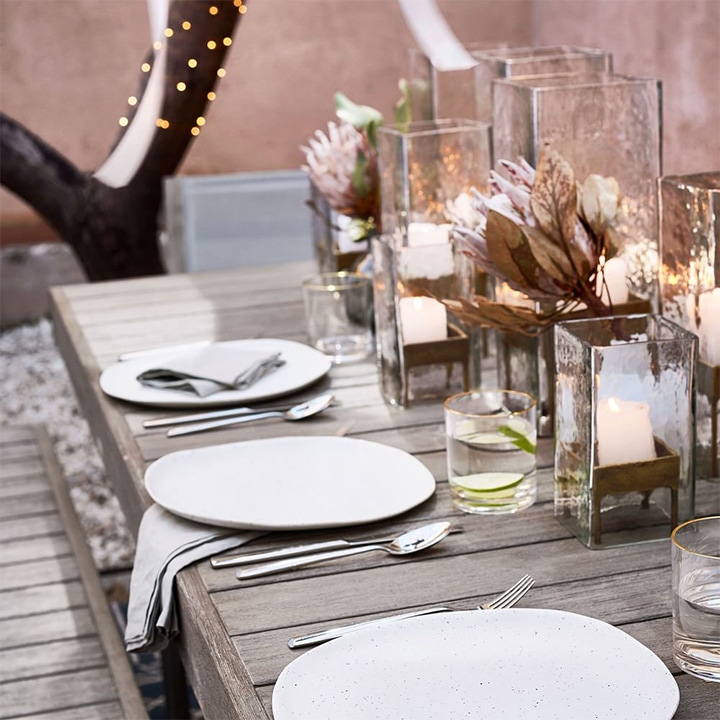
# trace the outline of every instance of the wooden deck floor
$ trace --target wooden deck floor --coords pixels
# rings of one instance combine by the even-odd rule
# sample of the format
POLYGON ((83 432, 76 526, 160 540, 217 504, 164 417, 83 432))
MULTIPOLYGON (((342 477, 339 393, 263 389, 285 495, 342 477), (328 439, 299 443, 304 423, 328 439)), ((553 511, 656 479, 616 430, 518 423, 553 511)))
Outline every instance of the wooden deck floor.
POLYGON ((89 719, 141 718, 146 716, 131 670, 70 502, 47 436, 42 428, 0 428, 0 718, 89 719), (61 492, 54 492, 53 483, 57 484, 61 492))

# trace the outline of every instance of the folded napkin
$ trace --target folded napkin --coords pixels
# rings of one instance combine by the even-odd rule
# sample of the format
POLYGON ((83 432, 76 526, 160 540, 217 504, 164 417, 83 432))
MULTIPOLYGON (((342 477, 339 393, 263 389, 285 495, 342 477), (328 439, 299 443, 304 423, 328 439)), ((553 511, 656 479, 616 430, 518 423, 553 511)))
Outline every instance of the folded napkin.
POLYGON ((178 631, 178 622, 173 599, 173 588, 175 575, 190 563, 241 545, 263 534, 255 531, 239 531, 201 524, 173 515, 154 503, 145 513, 141 521, 131 579, 125 640, 126 648, 129 652, 147 652, 163 650, 178 631))
POLYGON ((150 368, 137 376, 137 380, 144 385, 156 388, 179 390, 194 393, 202 398, 223 390, 243 390, 249 387, 270 371, 284 364, 279 352, 243 350, 219 343, 184 351, 167 359, 161 367, 150 368))

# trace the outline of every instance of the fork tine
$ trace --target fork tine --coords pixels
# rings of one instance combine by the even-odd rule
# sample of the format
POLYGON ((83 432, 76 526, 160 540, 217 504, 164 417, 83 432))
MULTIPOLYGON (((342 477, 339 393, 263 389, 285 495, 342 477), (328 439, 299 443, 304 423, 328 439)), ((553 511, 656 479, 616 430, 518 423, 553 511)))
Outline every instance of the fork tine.
POLYGON ((518 602, 528 591, 533 586, 535 581, 531 576, 526 574, 519 580, 498 597, 483 606, 484 609, 504 609, 512 606, 518 602))

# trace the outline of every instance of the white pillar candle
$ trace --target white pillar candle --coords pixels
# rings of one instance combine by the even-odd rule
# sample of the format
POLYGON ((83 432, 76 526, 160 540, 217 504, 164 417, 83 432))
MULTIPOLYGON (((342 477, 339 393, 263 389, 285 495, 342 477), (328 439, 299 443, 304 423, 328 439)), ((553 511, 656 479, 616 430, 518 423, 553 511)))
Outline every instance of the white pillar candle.
POLYGON ((408 226, 408 246, 412 247, 416 247, 441 243, 448 243, 450 238, 451 224, 437 224, 425 222, 411 222, 408 226))
POLYGON ((596 421, 598 464, 602 466, 637 462, 652 459, 656 457, 652 425, 650 421, 648 404, 644 402, 625 401, 612 398, 600 402, 597 410, 596 421))
POLYGON ((701 293, 698 300, 698 333, 700 340, 700 357, 703 361, 712 366, 720 366, 720 288, 716 288, 711 291, 701 293))
POLYGON ((414 344, 447 339, 447 312, 445 306, 431 297, 401 297, 399 306, 402 337, 404 344, 414 344))
POLYGON ((399 271, 401 276, 409 278, 420 278, 435 279, 453 274, 455 270, 454 264, 453 245, 449 242, 451 225, 447 224, 441 225, 430 223, 410 223, 408 227, 408 246, 400 248, 399 259, 399 271))
MULTIPOLYGON (((609 304, 610 299, 614 305, 620 305, 628 302, 629 296, 629 292, 627 284, 627 274, 628 270, 626 262, 620 258, 612 258, 605 261, 603 266, 604 276, 604 284, 600 282, 600 278, 598 278, 597 293, 605 304, 609 304)), ((600 273, 600 265, 597 272, 600 273)))

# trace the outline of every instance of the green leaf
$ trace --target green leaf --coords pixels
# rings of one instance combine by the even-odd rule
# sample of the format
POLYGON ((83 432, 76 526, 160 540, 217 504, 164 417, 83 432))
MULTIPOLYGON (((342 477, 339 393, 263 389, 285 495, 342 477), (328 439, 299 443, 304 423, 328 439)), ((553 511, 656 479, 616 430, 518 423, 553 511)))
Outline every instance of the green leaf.
POLYGON ((368 165, 368 159, 362 151, 358 151, 355 167, 354 167, 351 178, 352 186, 359 197, 363 197, 367 195, 370 190, 370 186, 367 179, 368 165))
POLYGON ((340 92, 335 92, 335 100, 336 114, 338 118, 351 124, 358 129, 366 132, 373 147, 375 146, 374 137, 376 128, 383 123, 382 113, 369 106, 356 104, 340 92))
POLYGON ((398 83, 401 94, 400 98, 395 105, 395 122, 401 129, 405 129, 412 122, 412 115, 410 89, 408 81, 403 78, 398 83))
POLYGON ((536 444, 532 443, 527 436, 508 426, 504 426, 499 426, 497 429, 499 433, 507 437, 511 438, 513 445, 526 452, 532 454, 536 454, 536 444))

